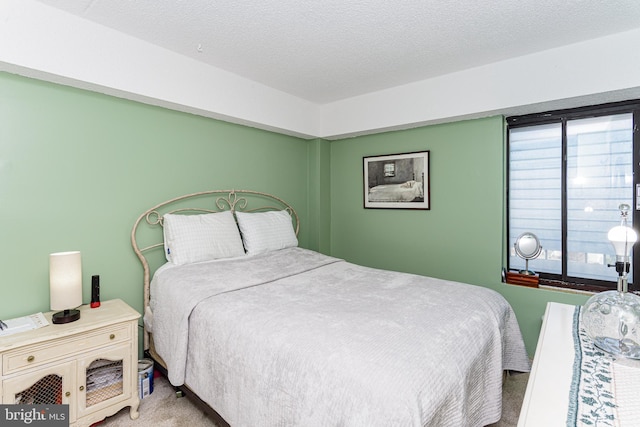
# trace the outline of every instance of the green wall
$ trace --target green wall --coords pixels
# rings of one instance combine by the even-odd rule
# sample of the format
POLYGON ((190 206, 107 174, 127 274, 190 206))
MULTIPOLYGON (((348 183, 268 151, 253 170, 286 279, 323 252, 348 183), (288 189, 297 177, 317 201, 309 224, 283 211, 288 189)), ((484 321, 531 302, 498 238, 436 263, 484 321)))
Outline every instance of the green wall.
POLYGON ((331 205, 330 194, 330 146, 328 141, 317 139, 310 142, 308 172, 309 222, 309 246, 322 253, 330 254, 330 234, 331 220, 330 209, 331 205))
POLYGON ((331 255, 369 266, 414 273, 480 285, 494 289, 503 294, 511 304, 518 318, 529 353, 533 356, 547 300, 581 305, 586 300, 585 296, 552 291, 501 284, 501 273, 504 250, 503 222, 504 204, 504 171, 505 147, 502 117, 492 117, 341 140, 331 143, 331 255), (430 150, 431 209, 427 211, 363 209, 362 156, 380 155, 419 151, 430 150))
POLYGON ((293 205, 301 219, 300 244, 315 249, 308 241, 318 244, 317 228, 308 226, 310 210, 317 211, 316 200, 308 200, 308 188, 314 185, 307 173, 308 163, 316 162, 317 150, 310 142, 301 139, 227 123, 0 72, 0 217, 0 263, 2 275, 0 287, 0 319, 49 310, 48 254, 57 251, 81 250, 83 259, 84 303, 90 300, 90 276, 100 274, 102 299, 120 298, 142 312, 142 271, 129 240, 132 225, 140 213, 159 202, 187 193, 212 189, 252 189, 276 194, 293 205))
POLYGON ((103 299, 120 298, 142 311, 142 271, 129 243, 130 228, 140 212, 159 202, 186 193, 212 189, 252 189, 274 193, 294 205, 301 219, 300 245, 362 264, 438 277, 486 286, 503 293, 515 309, 529 352, 533 354, 546 301, 581 304, 587 297, 500 284, 503 251, 504 143, 502 118, 495 117, 386 133, 330 142, 318 139, 309 141, 8 74, 0 72, 0 213, 3 225, 0 229, 0 264, 2 271, 0 319, 49 310, 48 253, 79 249, 83 254, 84 302, 90 301, 90 275, 101 275, 103 299), (431 211, 378 210, 362 208, 362 156, 431 150, 431 211))

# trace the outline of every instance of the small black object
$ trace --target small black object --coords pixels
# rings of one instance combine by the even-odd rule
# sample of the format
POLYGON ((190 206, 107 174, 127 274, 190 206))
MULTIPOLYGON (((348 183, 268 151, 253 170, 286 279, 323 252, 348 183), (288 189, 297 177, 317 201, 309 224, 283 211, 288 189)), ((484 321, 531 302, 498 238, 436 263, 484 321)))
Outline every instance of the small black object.
POLYGON ((99 275, 93 275, 92 277, 91 296, 91 305, 90 303, 91 308, 96 308, 100 306, 100 280, 99 275))

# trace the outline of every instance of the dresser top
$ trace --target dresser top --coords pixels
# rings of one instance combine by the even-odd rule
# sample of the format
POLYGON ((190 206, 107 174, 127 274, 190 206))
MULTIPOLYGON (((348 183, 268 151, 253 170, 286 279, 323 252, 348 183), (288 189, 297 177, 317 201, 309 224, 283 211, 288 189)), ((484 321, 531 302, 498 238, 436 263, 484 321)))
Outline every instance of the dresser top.
POLYGON ((52 324, 52 315, 60 310, 43 313, 50 325, 41 328, 17 333, 11 335, 0 337, 0 351, 5 351, 13 348, 77 334, 114 324, 138 319, 140 314, 120 299, 115 299, 102 302, 100 307, 91 309, 89 305, 82 305, 77 309, 80 310, 80 319, 74 322, 63 324, 52 324))
POLYGON ((575 306, 552 302, 547 305, 541 330, 519 420, 518 427, 550 425, 565 425, 570 391, 575 353, 572 328, 572 320, 575 306))
POLYGON ((585 425, 636 426, 640 425, 640 406, 637 396, 637 386, 640 382, 640 361, 611 356, 595 347, 583 328, 577 306, 549 302, 547 307, 518 423, 518 427, 585 425))

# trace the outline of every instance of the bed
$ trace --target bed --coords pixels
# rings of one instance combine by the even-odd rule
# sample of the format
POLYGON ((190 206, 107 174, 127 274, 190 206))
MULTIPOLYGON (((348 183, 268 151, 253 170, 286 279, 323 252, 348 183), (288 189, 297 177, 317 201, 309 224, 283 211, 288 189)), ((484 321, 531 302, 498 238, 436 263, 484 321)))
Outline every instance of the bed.
POLYGON ((388 184, 378 185, 369 189, 368 198, 369 202, 411 202, 415 200, 420 200, 424 199, 423 186, 421 182, 412 180, 397 184, 388 184))
POLYGON ((277 197, 254 191, 225 190, 188 194, 157 205, 140 214, 131 233, 132 245, 143 266, 145 313, 144 345, 174 386, 187 387, 225 423, 236 426, 481 426, 499 421, 501 413, 503 371, 529 371, 530 366, 515 315, 504 298, 491 289, 433 278, 364 267, 298 247, 298 217, 293 207, 277 197))

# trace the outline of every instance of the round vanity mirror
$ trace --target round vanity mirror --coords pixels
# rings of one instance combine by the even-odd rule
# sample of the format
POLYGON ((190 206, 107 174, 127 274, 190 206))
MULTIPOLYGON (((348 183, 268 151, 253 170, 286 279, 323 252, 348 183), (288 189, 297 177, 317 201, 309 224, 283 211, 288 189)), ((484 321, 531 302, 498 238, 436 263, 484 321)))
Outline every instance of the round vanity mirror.
POLYGON ((528 265, 529 260, 537 258, 541 254, 542 247, 536 235, 530 232, 525 232, 516 239, 514 246, 516 254, 521 258, 525 260, 525 270, 522 270, 518 273, 530 275, 536 274, 534 272, 529 270, 528 265))

